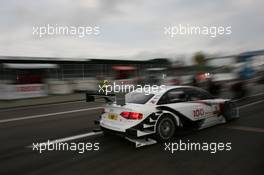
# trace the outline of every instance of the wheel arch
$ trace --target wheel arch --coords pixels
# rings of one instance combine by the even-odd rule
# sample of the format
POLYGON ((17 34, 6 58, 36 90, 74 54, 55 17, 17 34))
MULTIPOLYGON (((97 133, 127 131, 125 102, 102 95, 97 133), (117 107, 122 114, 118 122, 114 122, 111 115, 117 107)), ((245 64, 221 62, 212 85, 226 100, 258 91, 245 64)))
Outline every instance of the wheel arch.
POLYGON ((193 121, 187 117, 177 110, 170 108, 172 107, 164 106, 159 106, 156 108, 164 113, 165 112, 169 113, 174 116, 175 120, 176 118, 179 125, 177 126, 184 127, 186 125, 195 123, 197 122, 193 121))
POLYGON ((160 119, 161 118, 165 115, 169 115, 173 120, 176 127, 181 127, 182 125, 181 121, 179 117, 180 116, 178 116, 174 113, 170 111, 166 110, 162 110, 161 109, 160 114, 157 119, 157 122, 155 124, 155 129, 158 122, 160 119))

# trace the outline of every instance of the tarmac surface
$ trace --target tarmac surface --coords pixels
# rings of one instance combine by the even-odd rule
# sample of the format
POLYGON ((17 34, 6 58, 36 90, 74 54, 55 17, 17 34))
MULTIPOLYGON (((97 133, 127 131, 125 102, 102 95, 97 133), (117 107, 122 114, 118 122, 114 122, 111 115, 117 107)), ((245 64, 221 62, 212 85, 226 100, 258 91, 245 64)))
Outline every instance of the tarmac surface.
POLYGON ((178 150, 174 152, 168 151, 164 143, 158 143, 153 145, 140 148, 135 148, 134 144, 122 138, 93 133, 94 125, 94 121, 100 114, 102 103, 86 103, 81 101, 42 105, 0 110, 0 174, 28 174, 87 174, 91 175, 96 174, 100 175, 111 174, 153 174, 182 174, 186 175, 190 174, 201 175, 211 174, 218 175, 236 174, 243 175, 263 175, 264 171, 264 100, 263 96, 254 96, 242 100, 238 102, 240 115, 240 119, 231 122, 226 124, 216 126, 200 131, 192 132, 175 137, 170 143, 177 143, 181 142, 188 143, 231 143, 231 150, 219 151, 212 153, 209 151, 184 151, 178 150), (83 153, 78 153, 78 151, 44 151, 41 153, 33 149, 33 143, 39 143, 63 138, 67 138, 71 139, 66 143, 88 143, 92 149, 83 153))

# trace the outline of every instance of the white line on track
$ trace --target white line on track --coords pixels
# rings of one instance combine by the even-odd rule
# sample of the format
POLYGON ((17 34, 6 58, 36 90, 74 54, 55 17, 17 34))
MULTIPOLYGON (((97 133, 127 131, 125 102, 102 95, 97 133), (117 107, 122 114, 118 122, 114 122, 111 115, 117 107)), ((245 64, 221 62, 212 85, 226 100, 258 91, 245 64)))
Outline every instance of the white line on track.
MULTIPOLYGON (((99 109, 103 108, 101 107, 94 107, 92 108, 87 108, 75 110, 67 111, 52 113, 36 115, 23 117, 14 118, 8 119, 4 119, 0 120, 0 123, 4 123, 16 121, 25 120, 40 118, 52 116, 65 114, 72 113, 87 111, 99 109)), ((264 100, 259 100, 261 101, 258 101, 244 105, 237 107, 240 109, 242 109, 256 104, 264 102, 264 100)))
POLYGON ((260 133, 264 133, 264 129, 262 128, 251 127, 243 126, 229 126, 224 128, 239 130, 244 131, 256 132, 260 133))
MULTIPOLYGON (((46 142, 39 143, 38 146, 44 145, 48 145, 64 142, 66 142, 79 139, 87 137, 95 136, 100 135, 104 134, 103 133, 102 131, 98 132, 91 132, 78 135, 67 137, 59 139, 53 140, 46 142)), ((28 145, 30 146, 26 146, 28 147, 32 147, 34 145, 28 145)))
MULTIPOLYGON (((39 145, 48 144, 54 144, 64 142, 75 140, 82 138, 94 136, 98 135, 102 135, 103 132, 101 131, 99 132, 91 132, 78 135, 67 137, 59 139, 54 140, 47 142, 40 143, 39 145)), ((54 113, 51 115, 56 115, 68 113, 84 111, 98 109, 103 108, 101 107, 97 107, 95 108, 90 108, 77 110, 61 112, 59 113, 54 113)), ((260 100, 246 105, 240 106, 239 109, 247 107, 253 105, 263 102, 264 102, 264 100, 260 100)), ((263 132, 263 129, 258 129, 258 130, 250 128, 250 131, 261 132, 263 132)), ((51 114, 45 114, 43 115, 39 115, 38 117, 42 116, 43 117, 47 116, 48 115, 50 116, 51 114)), ((232 129, 242 129, 240 128, 229 128, 232 129)), ((32 147, 32 145, 28 146, 26 147, 32 147)), ((244 129, 245 131, 245 128, 241 128, 244 129)), ((0 122, 1 124, 1 120, 0 122)), ((246 129, 248 129, 247 127, 246 129)))
POLYGON ((18 110, 32 109, 39 108, 43 107, 43 108, 51 106, 55 106, 68 104, 81 103, 86 103, 85 100, 80 100, 76 101, 72 101, 64 102, 54 103, 40 104, 36 105, 24 106, 13 107, 5 109, 6 108, 0 109, 0 112, 4 112, 18 110))
POLYGON ((236 100, 232 100, 236 102, 237 102, 247 98, 259 96, 264 95, 264 93, 258 93, 253 95, 247 96, 236 100))
POLYGON ((237 107, 240 109, 242 109, 256 104, 264 102, 264 100, 260 100, 255 102, 254 102, 244 105, 237 107))
POLYGON ((92 108, 87 108, 75 110, 67 111, 52 113, 44 114, 29 116, 16 118, 6 119, 0 120, 0 123, 4 123, 16 121, 25 120, 32 119, 41 118, 53 116, 58 115, 73 113, 87 111, 99 109, 103 108, 101 107, 94 107, 92 108))

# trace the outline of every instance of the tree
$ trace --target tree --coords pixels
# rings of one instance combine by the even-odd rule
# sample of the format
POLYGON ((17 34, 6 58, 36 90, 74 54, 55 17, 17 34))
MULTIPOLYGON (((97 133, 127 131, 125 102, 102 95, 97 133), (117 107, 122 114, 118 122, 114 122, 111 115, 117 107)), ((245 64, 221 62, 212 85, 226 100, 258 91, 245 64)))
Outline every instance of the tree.
POLYGON ((206 65, 207 59, 206 61, 205 54, 202 52, 198 52, 194 54, 193 59, 194 63, 198 65, 204 65, 202 66, 206 65))

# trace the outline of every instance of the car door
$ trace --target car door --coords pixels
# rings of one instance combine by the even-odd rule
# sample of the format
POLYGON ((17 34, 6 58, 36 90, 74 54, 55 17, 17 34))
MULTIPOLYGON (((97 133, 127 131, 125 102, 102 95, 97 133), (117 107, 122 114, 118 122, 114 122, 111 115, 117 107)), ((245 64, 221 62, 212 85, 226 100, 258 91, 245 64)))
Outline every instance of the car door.
POLYGON ((173 110, 180 115, 185 117, 193 121, 199 120, 199 118, 194 118, 193 116, 193 112, 197 107, 197 109, 201 108, 201 104, 197 103, 197 104, 188 102, 188 98, 185 88, 175 88, 165 93, 161 98, 158 103, 159 106, 164 106, 173 110))
POLYGON ((191 117, 192 115, 193 119, 202 119, 216 116, 216 113, 218 106, 216 103, 212 103, 212 99, 213 97, 207 92, 201 89, 195 88, 190 88, 185 90, 188 97, 188 103, 189 103, 193 104, 191 117))

